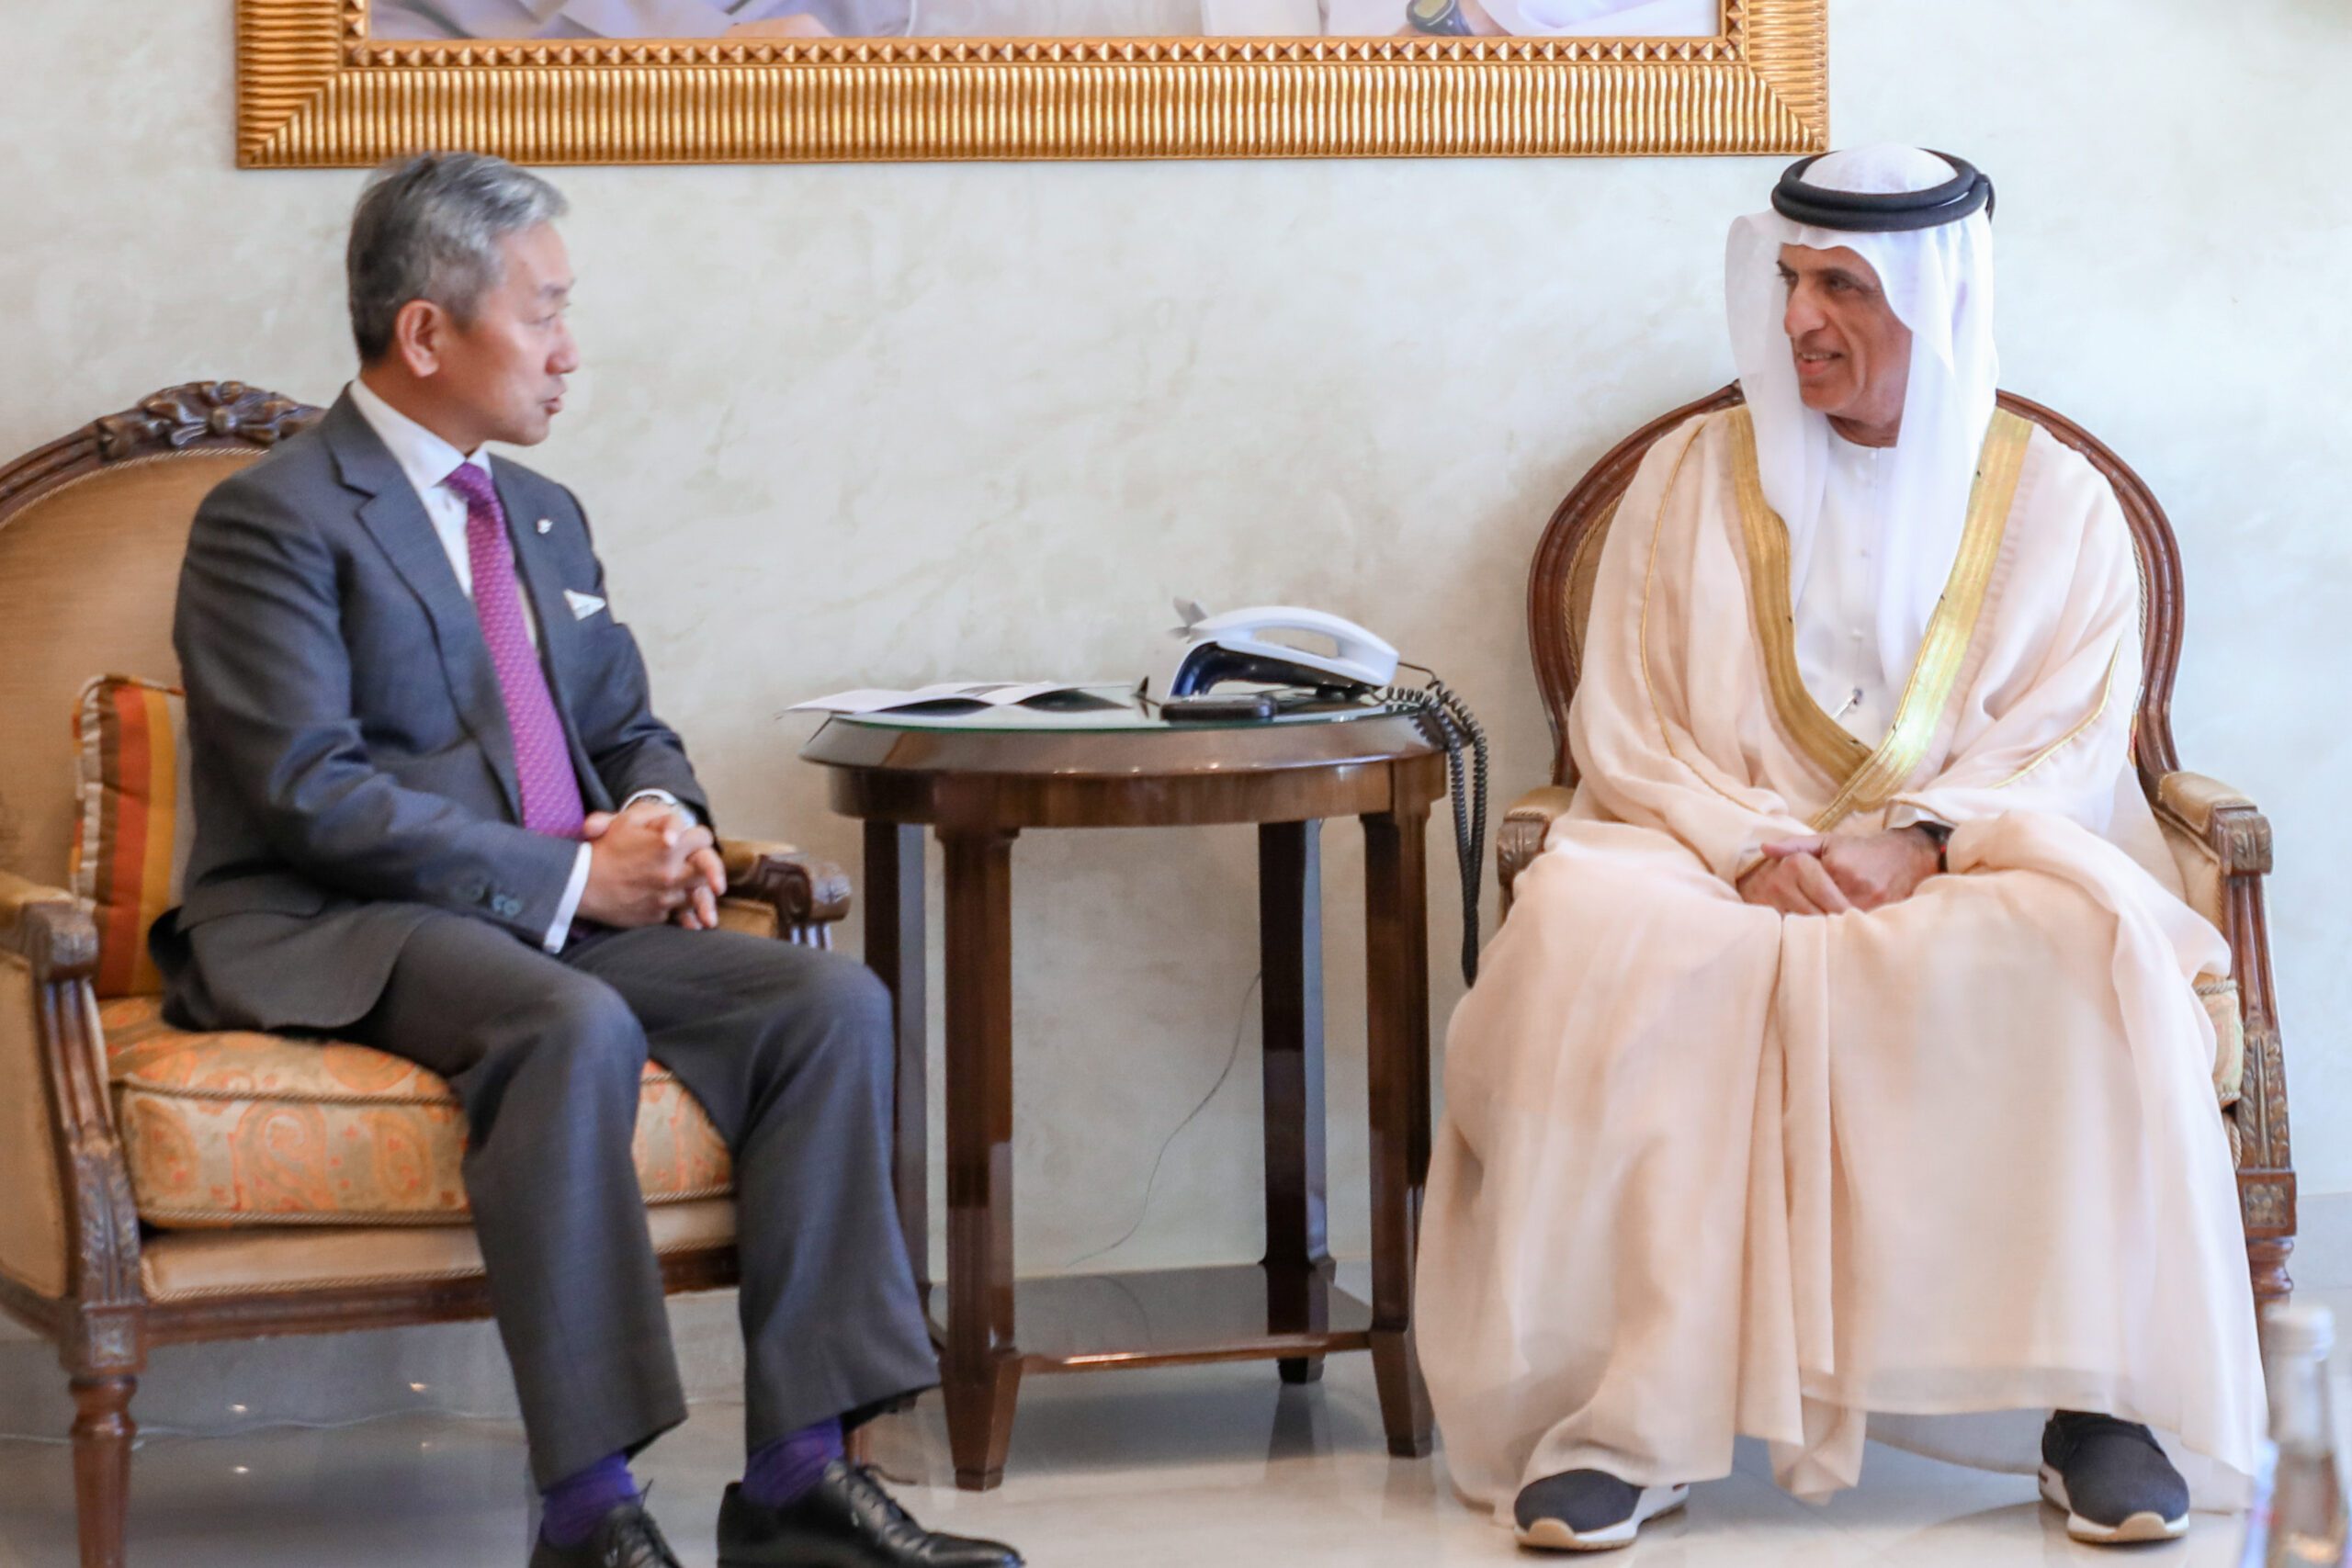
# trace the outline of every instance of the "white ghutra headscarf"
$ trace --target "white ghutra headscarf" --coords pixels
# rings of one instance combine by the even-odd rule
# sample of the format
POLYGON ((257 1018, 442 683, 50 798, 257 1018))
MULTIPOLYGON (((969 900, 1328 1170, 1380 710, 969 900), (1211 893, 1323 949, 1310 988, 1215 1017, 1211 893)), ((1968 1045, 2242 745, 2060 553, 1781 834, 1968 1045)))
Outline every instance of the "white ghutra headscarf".
MULTIPOLYGON (((1726 256, 1726 301, 1735 363, 1752 413, 1762 490, 1790 534, 1792 593, 1807 581, 1811 547, 1822 505, 1832 434, 1826 417, 1803 405, 1784 321, 1787 296, 1779 273, 1780 247, 1850 248, 1871 264, 1896 316, 1914 334, 1903 421, 1886 490, 1888 506, 1876 566, 1879 643, 1888 687, 1901 693, 1959 548, 1980 450, 1995 409, 1998 367, 1993 335, 1994 282, 1991 227, 1984 209, 1937 226, 1892 231, 1813 226, 1771 210, 1742 218, 1732 226, 1726 256)), ((1889 196, 1927 191, 1953 182, 1960 171, 1938 154, 1887 144, 1831 153, 1804 168, 1803 185, 1828 191, 1889 196)))

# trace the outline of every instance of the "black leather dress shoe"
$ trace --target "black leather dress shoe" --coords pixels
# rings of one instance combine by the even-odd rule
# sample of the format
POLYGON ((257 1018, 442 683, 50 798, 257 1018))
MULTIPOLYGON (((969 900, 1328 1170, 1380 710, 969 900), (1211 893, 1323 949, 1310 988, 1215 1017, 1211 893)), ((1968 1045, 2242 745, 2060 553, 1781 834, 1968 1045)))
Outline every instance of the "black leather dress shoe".
POLYGON ((679 1563, 651 1517, 639 1504, 624 1504, 606 1514, 585 1541, 571 1547, 557 1547, 541 1537, 531 1554, 528 1568, 681 1568, 679 1563))
POLYGON ((743 1495, 739 1485, 729 1485, 723 1498, 718 1525, 719 1568, 1021 1568, 1022 1557, 1009 1545, 925 1531, 882 1487, 869 1470, 836 1459, 807 1495, 780 1509, 765 1508, 743 1495))

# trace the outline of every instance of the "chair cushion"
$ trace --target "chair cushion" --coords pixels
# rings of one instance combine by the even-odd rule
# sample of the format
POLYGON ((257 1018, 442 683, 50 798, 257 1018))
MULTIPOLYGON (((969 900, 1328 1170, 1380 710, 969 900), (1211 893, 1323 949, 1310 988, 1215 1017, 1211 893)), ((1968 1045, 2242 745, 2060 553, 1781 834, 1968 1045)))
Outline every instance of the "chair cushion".
MULTIPOLYGON (((470 1220, 460 1172, 467 1133, 462 1110, 443 1079, 401 1058, 365 1046, 246 1032, 187 1032, 168 1024, 154 997, 122 997, 100 1006, 118 1123, 140 1217, 162 1228, 212 1228, 262 1224, 464 1224, 470 1220)), ((633 1154, 647 1203, 675 1203, 723 1195, 732 1188, 729 1153, 691 1094, 668 1071, 650 1063, 645 1073, 633 1154)))
MULTIPOLYGON (((479 1278, 484 1272, 478 1236, 470 1226, 356 1225, 300 1230, 256 1228, 160 1233, 147 1237, 139 1253, 143 1294, 150 1303, 174 1303, 234 1297, 297 1295, 306 1292, 436 1284, 479 1278)), ((657 1256, 665 1260, 730 1245, 736 1234, 735 1204, 725 1198, 668 1203, 647 1212, 648 1230, 657 1256)))
POLYGON ((177 689, 121 675, 91 679, 81 692, 74 716, 78 785, 69 885, 92 910, 99 939, 99 963, 94 984, 99 998, 153 993, 162 987, 144 939, 155 919, 181 900, 187 845, 177 826, 190 819, 185 698, 177 689))
POLYGON ((2244 1071, 2244 1029, 2240 994, 2234 979, 2209 976, 2200 977, 2195 988, 2215 1029, 2217 1045, 2212 1080, 2220 1104, 2226 1109, 2236 1104, 2242 1097, 2244 1071))

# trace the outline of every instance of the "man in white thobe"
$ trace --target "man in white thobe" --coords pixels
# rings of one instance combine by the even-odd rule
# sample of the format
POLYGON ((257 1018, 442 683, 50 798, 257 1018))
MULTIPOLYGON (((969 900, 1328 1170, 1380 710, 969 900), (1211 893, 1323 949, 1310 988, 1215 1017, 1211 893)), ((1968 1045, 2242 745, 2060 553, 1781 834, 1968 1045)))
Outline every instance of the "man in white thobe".
POLYGON ((1996 406, 1989 182, 1957 159, 1878 147, 1800 164, 1728 244, 1728 310, 1746 406, 1695 418, 1655 443, 1615 512, 1600 565, 1568 738, 1581 779, 1452 1023, 1419 1275, 1419 1347, 1455 1483, 1537 1547, 1614 1547, 1731 1464, 1735 1436, 1764 1438, 1782 1485, 1815 1499, 1858 1480, 1865 1432, 1994 1467, 2032 1462, 2075 1538, 2101 1544, 2182 1534, 2190 1505, 2240 1502, 2261 1433, 2262 1389, 2231 1158, 2211 1082, 2215 1039, 2194 985, 2228 968, 2223 939, 2183 904, 2128 754, 2142 657, 2134 547, 2112 490, 2079 454, 1996 406))

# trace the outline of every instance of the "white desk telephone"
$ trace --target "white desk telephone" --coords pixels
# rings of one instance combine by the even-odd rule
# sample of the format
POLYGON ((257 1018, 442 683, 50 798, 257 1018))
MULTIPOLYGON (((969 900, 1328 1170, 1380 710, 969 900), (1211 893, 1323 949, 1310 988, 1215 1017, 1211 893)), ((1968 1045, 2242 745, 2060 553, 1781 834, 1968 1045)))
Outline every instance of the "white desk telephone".
MULTIPOLYGON (((1174 719, 1190 705, 1225 704, 1206 694, 1227 682, 1285 688, 1298 705, 1326 707, 1351 700, 1410 712, 1446 753, 1462 879, 1464 931, 1462 962, 1465 982, 1475 980, 1478 942, 1479 884, 1486 832, 1488 750, 1484 731, 1465 704, 1432 672, 1402 660, 1396 649, 1373 633, 1334 614, 1293 606, 1258 606, 1211 616, 1192 601, 1176 603, 1182 624, 1173 634, 1188 642, 1171 680, 1165 712, 1174 719), (1428 676, 1423 686, 1395 685, 1400 665, 1428 676), (1464 747, 1471 752, 1470 774, 1465 779, 1464 747)), ((1260 716, 1271 716, 1282 705, 1279 695, 1257 698, 1260 716)))
POLYGON ((1195 696, 1228 681, 1257 682, 1283 686, 1347 689, 1387 687, 1394 680, 1400 661, 1396 649, 1375 635, 1338 615, 1306 608, 1262 605, 1206 617, 1196 604, 1183 601, 1177 607, 1187 622, 1177 633, 1191 639, 1170 686, 1171 698, 1195 696))

